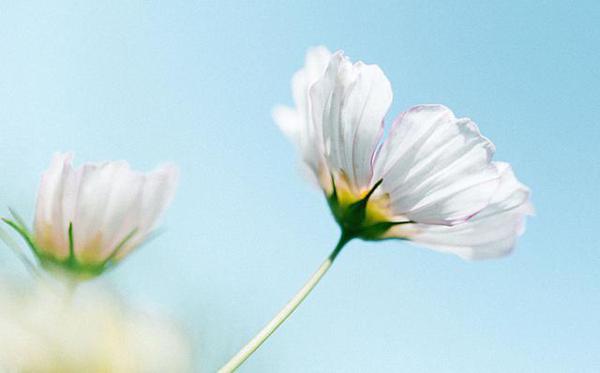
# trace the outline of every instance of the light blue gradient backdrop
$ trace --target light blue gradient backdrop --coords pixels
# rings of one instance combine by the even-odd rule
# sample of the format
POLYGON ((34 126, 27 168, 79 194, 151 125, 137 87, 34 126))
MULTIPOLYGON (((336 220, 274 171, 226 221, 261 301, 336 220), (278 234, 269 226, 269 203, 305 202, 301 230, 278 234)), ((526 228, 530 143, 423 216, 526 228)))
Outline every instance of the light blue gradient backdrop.
MULTIPOLYGON (((433 2, 374 3, 313 1, 295 5, 290 2, 241 2, 185 3, 115 2, 111 4, 0 2, 0 205, 14 207, 31 219, 39 176, 55 150, 74 150, 78 160, 128 159, 136 168, 149 169, 165 159, 180 164, 182 176, 178 194, 164 221, 167 231, 104 279, 132 298, 156 304, 182 320, 196 340, 198 369, 209 373, 217 368, 275 314, 330 252, 339 234, 322 196, 299 176, 294 150, 273 123, 269 112, 276 103, 290 104, 289 78, 302 65, 306 47, 318 44, 345 51, 354 58, 381 65, 392 83, 395 95, 391 117, 414 103, 444 103, 461 116, 470 116, 497 146, 497 159, 511 162, 521 180, 532 188, 537 212, 514 255, 502 260, 472 263, 398 242, 351 243, 316 290, 281 329, 246 364, 241 372, 360 372, 364 371, 449 372, 600 372, 600 248, 598 237, 600 198, 600 122, 600 5, 596 2, 477 3, 433 2)), ((5 249, 0 252, 2 271, 22 272, 19 263, 5 249)))

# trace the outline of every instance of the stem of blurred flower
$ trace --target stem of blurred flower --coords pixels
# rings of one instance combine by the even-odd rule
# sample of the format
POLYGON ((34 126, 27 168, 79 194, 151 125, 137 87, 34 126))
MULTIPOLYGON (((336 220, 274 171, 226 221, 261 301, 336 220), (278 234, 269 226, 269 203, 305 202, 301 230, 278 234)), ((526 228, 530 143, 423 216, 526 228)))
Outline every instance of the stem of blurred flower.
POLYGON ((65 282, 65 287, 66 295, 70 302, 72 300, 79 285, 79 281, 76 279, 72 278, 68 278, 65 282))
POLYGON ((334 261, 343 248, 353 237, 343 232, 335 248, 328 257, 300 290, 262 330, 253 338, 228 362, 217 372, 222 373, 229 373, 234 371, 240 367, 244 362, 249 357, 257 350, 294 311, 319 282, 332 265, 334 261))

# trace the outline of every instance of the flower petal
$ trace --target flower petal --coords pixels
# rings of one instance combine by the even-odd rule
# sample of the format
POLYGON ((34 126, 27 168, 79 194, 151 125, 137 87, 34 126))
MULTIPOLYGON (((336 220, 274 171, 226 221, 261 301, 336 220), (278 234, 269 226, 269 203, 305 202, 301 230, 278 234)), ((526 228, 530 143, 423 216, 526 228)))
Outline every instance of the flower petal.
POLYGON ((384 143, 375 161, 375 180, 383 179, 382 191, 389 194, 393 214, 406 217, 419 223, 453 225, 464 221, 484 208, 489 201, 498 184, 498 172, 491 159, 495 150, 493 144, 481 135, 475 123, 465 118, 457 119, 449 109, 440 105, 425 105, 415 107, 404 113, 396 120, 389 136, 384 143))
POLYGON ((312 48, 307 52, 304 67, 293 75, 292 82, 292 91, 296 107, 278 106, 273 110, 273 118, 283 132, 299 150, 303 160, 312 171, 316 180, 318 180, 325 162, 322 153, 322 130, 314 126, 310 112, 309 89, 323 74, 331 57, 331 53, 323 46, 312 48))
POLYGON ((509 164, 497 162, 497 167, 501 175, 499 185, 492 198, 489 205, 467 222, 451 227, 444 226, 418 225, 419 231, 412 239, 416 244, 426 246, 440 251, 453 253, 465 259, 483 259, 499 257, 509 254, 513 249, 519 236, 524 232, 525 217, 533 213, 532 205, 529 199, 530 193, 529 189, 517 180, 509 164))
POLYGON ((77 259, 84 263, 96 263, 105 260, 113 251, 112 243, 119 238, 117 236, 120 229, 134 229, 135 226, 129 227, 124 227, 125 217, 134 204, 143 179, 142 174, 132 171, 127 163, 123 161, 109 162, 99 165, 85 165, 83 168, 73 226, 75 252, 77 259))
POLYGON ((71 164, 73 156, 70 152, 62 154, 55 154, 48 169, 43 173, 38 193, 34 223, 34 229, 37 244, 42 251, 59 259, 68 258, 68 230, 69 222, 72 217, 72 206, 74 202, 73 192, 71 188, 71 182, 75 175, 71 164))
POLYGON ((346 176, 351 186, 358 192, 368 189, 371 181, 373 154, 382 134, 383 128, 383 120, 391 104, 392 96, 391 84, 377 65, 367 65, 361 62, 353 64, 340 52, 336 52, 332 58, 323 77, 311 87, 311 97, 313 120, 317 129, 322 127, 325 156, 329 169, 333 172, 346 176))
MULTIPOLYGON (((174 196, 179 177, 179 172, 176 166, 171 164, 167 164, 159 168, 144 176, 144 181, 139 194, 138 206, 128 220, 138 225, 132 228, 137 229, 131 241, 127 243, 117 255, 117 259, 122 258, 134 248, 143 242, 154 228, 158 220, 164 211, 171 202, 174 196)), ((117 244, 121 242, 131 230, 121 231, 120 240, 117 244)), ((128 222, 127 226, 134 226, 128 222)))

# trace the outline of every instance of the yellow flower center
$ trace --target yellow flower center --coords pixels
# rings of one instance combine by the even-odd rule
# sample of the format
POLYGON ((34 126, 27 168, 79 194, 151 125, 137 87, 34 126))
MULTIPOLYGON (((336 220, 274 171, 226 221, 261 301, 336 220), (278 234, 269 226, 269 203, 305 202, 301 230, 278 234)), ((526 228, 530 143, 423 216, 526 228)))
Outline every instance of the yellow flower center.
POLYGON ((390 199, 388 194, 377 192, 377 188, 381 185, 381 180, 374 184, 370 189, 357 191, 352 185, 346 175, 342 174, 337 177, 332 178, 330 191, 326 193, 331 210, 343 233, 351 237, 356 237, 368 240, 376 240, 386 238, 388 230, 393 227, 401 224, 410 223, 405 218, 398 222, 398 217, 393 215, 390 208, 390 199))

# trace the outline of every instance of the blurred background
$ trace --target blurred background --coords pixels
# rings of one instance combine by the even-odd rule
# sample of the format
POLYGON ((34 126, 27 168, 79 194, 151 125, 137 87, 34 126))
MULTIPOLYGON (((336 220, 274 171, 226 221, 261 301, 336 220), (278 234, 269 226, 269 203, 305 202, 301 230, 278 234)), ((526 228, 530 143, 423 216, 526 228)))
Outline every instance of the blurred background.
MULTIPOLYGON (((162 161, 175 161, 183 173, 178 194, 163 223, 166 231, 102 280, 134 301, 150 304, 180 320, 195 341, 197 371, 214 372, 282 307, 330 252, 338 237, 338 230, 319 191, 301 179, 295 151, 272 121, 270 111, 275 104, 291 104, 290 77, 302 64, 307 47, 320 44, 343 50, 354 59, 379 64, 391 80, 395 95, 389 119, 413 104, 444 103, 459 116, 471 116, 498 148, 496 159, 511 162, 519 178, 532 188, 537 213, 513 255, 501 260, 472 263, 398 242, 352 242, 308 300, 244 366, 241 372, 596 372, 600 369, 600 250, 598 242, 600 167, 597 147, 600 140, 600 6, 598 2, 398 2, 240 2, 18 2, 0 1, 0 205, 13 207, 31 221, 39 178, 54 151, 74 150, 77 162, 111 159, 128 159, 135 168, 149 170, 162 161)), ((0 272, 27 276, 21 265, 4 245, 0 252, 0 272)))

